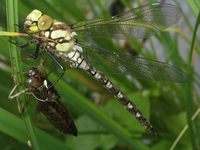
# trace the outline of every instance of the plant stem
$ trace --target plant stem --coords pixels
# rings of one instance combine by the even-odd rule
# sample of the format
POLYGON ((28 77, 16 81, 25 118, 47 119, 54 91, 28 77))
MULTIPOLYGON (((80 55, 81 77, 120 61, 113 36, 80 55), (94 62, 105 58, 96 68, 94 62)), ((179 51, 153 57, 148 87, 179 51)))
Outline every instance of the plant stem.
MULTIPOLYGON (((194 150, 195 150, 199 149, 198 142, 198 138, 196 134, 197 133, 196 130, 195 122, 194 122, 191 120, 193 112, 194 108, 193 110, 193 105, 192 90, 193 86, 192 88, 192 81, 191 81, 186 85, 185 90, 185 106, 187 114, 187 121, 189 129, 191 140, 192 145, 194 150)), ((191 45, 188 57, 188 71, 191 73, 192 56, 194 48, 195 41, 198 28, 198 27, 200 23, 200 10, 199 12, 195 26, 193 33, 191 45)))
MULTIPOLYGON (((17 82, 21 82, 23 81, 22 72, 22 66, 20 52, 16 50, 16 45, 15 45, 11 43, 9 44, 10 60, 11 58, 12 71, 15 85, 17 82)), ((8 29, 6 29, 10 32, 14 32, 16 31, 16 27, 15 24, 18 24, 18 1, 16 0, 6 0, 7 18, 7 23, 8 29)), ((24 120, 28 133, 28 138, 30 138, 30 139, 33 149, 38 150, 39 150, 39 146, 37 142, 31 122, 31 120, 29 116, 27 111, 25 112, 24 113, 24 120)), ((23 98, 19 98, 19 102, 25 102, 25 96, 21 97, 23 98)), ((11 42, 12 41, 14 41, 17 39, 14 37, 10 37, 11 42)), ((28 139, 26 140, 28 141, 28 139)))

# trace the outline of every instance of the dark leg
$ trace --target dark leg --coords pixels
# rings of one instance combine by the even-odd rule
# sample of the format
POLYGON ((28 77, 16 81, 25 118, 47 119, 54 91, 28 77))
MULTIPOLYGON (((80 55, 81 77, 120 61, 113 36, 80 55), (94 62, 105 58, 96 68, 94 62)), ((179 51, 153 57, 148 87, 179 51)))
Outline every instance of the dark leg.
POLYGON ((55 61, 56 65, 50 72, 48 75, 53 72, 54 69, 56 69, 56 66, 59 67, 61 71, 61 73, 59 77, 51 84, 53 85, 49 85, 51 86, 47 89, 49 89, 55 85, 62 77, 64 75, 65 69, 64 68, 56 58, 57 57, 54 57, 51 53, 47 51, 47 53, 51 58, 53 61, 54 63, 55 61))
POLYGON ((38 59, 40 48, 40 44, 37 44, 34 56, 36 60, 37 57, 38 59))
POLYGON ((12 42, 10 43, 14 44, 18 47, 25 53, 27 53, 25 54, 34 59, 36 59, 38 57, 40 45, 38 41, 39 40, 33 39, 31 40, 30 40, 27 42, 22 44, 18 44, 11 41, 8 42, 12 42), (23 49, 30 45, 34 43, 38 43, 37 44, 36 50, 34 55, 29 52, 26 51, 28 50, 23 49))
POLYGON ((30 45, 30 44, 37 43, 38 43, 38 40, 34 39, 27 41, 26 43, 18 44, 11 41, 8 41, 16 45, 21 48, 24 48, 30 45))
POLYGON ((57 64, 55 63, 53 63, 53 66, 50 71, 49 71, 47 76, 48 76, 57 68, 57 64))

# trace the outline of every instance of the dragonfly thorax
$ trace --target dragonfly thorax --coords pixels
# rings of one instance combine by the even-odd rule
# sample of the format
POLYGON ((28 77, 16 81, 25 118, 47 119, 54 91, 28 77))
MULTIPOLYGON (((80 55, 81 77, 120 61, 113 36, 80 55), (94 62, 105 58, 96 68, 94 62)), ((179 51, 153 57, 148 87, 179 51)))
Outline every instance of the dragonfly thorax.
POLYGON ((48 50, 50 49, 50 50, 62 52, 69 52, 74 47, 75 43, 75 39, 73 37, 77 34, 75 33, 70 31, 70 27, 65 24, 61 23, 62 22, 55 21, 50 29, 45 31, 41 31, 39 35, 41 39, 45 39, 40 43, 48 50))

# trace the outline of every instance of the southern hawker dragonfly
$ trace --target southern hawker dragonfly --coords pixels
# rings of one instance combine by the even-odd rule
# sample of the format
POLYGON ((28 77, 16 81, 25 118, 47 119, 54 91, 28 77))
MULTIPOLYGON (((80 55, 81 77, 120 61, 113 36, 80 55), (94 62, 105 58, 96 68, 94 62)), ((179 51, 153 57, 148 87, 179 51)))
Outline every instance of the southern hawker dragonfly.
POLYGON ((16 84, 11 91, 9 95, 9 99, 13 99, 20 96, 21 95, 26 94, 30 94, 34 96, 37 101, 37 107, 40 112, 42 112, 53 125, 56 128, 60 131, 66 133, 71 134, 76 136, 77 134, 77 129, 70 114, 66 108, 60 101, 60 97, 54 87, 52 87, 49 89, 47 88, 53 84, 47 79, 47 75, 44 71, 44 70, 45 69, 40 66, 38 67, 34 67, 30 69, 26 72, 27 82, 26 81, 27 88, 19 92, 14 94, 14 93, 16 89, 21 84, 16 84))
POLYGON ((100 57, 102 61, 108 62, 106 66, 110 68, 110 73, 125 74, 133 76, 136 78, 165 81, 178 82, 187 82, 188 78, 187 74, 181 70, 169 64, 143 58, 139 57, 135 57, 115 52, 94 46, 93 44, 82 41, 80 37, 101 37, 123 39, 126 37, 133 38, 140 38, 151 35, 157 31, 162 31, 175 24, 180 17, 178 9, 175 5, 164 3, 154 3, 156 4, 147 5, 132 9, 121 14, 108 18, 85 21, 80 22, 70 25, 64 23, 56 20, 38 10, 34 10, 29 14, 27 16, 24 23, 24 31, 33 39, 26 43, 18 45, 22 48, 24 48, 33 43, 37 43, 37 48, 34 57, 37 58, 40 49, 46 52, 62 71, 62 73, 58 79, 52 84, 54 85, 63 75, 65 70, 59 61, 63 60, 69 64, 73 68, 77 68, 85 70, 88 74, 92 76, 108 89, 129 112, 133 114, 138 121, 147 129, 154 134, 157 134, 157 132, 134 103, 129 100, 128 97, 103 74, 104 70, 104 66, 96 59, 100 57))

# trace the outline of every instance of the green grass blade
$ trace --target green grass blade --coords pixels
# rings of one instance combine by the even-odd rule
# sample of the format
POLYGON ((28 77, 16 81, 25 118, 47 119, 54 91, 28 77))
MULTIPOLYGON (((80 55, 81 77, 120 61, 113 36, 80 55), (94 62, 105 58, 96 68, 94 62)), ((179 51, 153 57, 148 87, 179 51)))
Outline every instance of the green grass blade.
MULTIPOLYGON (((0 108, 0 130, 1 132, 6 134, 21 142, 25 144, 27 144, 27 137, 25 129, 24 131, 25 126, 23 120, 13 114, 9 112, 4 109, 0 108)), ((38 136, 38 140, 41 147, 41 149, 45 149, 52 150, 59 149, 57 150, 65 149, 67 148, 65 144, 53 137, 49 135, 43 131, 37 128, 34 128, 35 131, 38 136)))
POLYGON ((198 15, 198 13, 200 6, 200 1, 196 0, 198 1, 194 0, 186 0, 186 1, 192 12, 196 15, 198 15))
POLYGON ((194 50, 195 41, 198 29, 200 22, 200 11, 199 11, 195 26, 193 33, 191 45, 189 53, 189 55, 188 59, 189 65, 191 65, 192 59, 193 50, 194 50))
MULTIPOLYGON (((194 106, 193 101, 192 88, 192 82, 191 82, 186 86, 185 87, 185 104, 187 115, 187 120, 189 128, 190 133, 191 141, 193 148, 194 149, 199 149, 199 143, 198 145, 199 140, 197 136, 195 121, 194 123, 191 119, 194 111, 193 106, 194 106)), ((196 36, 200 22, 200 10, 196 21, 195 27, 193 33, 192 40, 188 57, 188 71, 191 72, 191 68, 192 56, 194 48, 196 36)))
POLYGON ((0 131, 3 133, 7 134, 12 137, 19 141, 25 143, 26 145, 27 140, 27 136, 23 129, 25 128, 25 126, 22 120, 19 122, 20 121, 15 119, 18 118, 2 108, 0 108, 0 131), (21 129, 22 132, 18 131, 21 129))
MULTIPOLYGON (((22 74, 22 70, 21 57, 19 51, 18 52, 15 45, 10 43, 9 46, 10 56, 12 67, 12 69, 14 80, 15 83, 20 82, 22 82, 22 76, 19 74, 22 74)), ((18 5, 16 0, 8 0, 6 1, 7 15, 7 21, 8 31, 10 32, 14 32, 16 31, 15 27, 16 28, 15 24, 18 24, 18 5)), ((35 150, 39 150, 40 149, 34 133, 30 118, 27 112, 25 112, 24 117, 25 124, 28 131, 28 133, 30 137, 31 142, 35 150)), ((18 99, 23 102, 26 100, 23 98, 18 99)), ((11 38, 10 36, 10 40, 12 41, 15 41, 15 38, 11 38)))
POLYGON ((16 37, 23 36, 27 36, 27 34, 15 32, 14 32, 0 31, 0 36, 18 36, 16 37))

